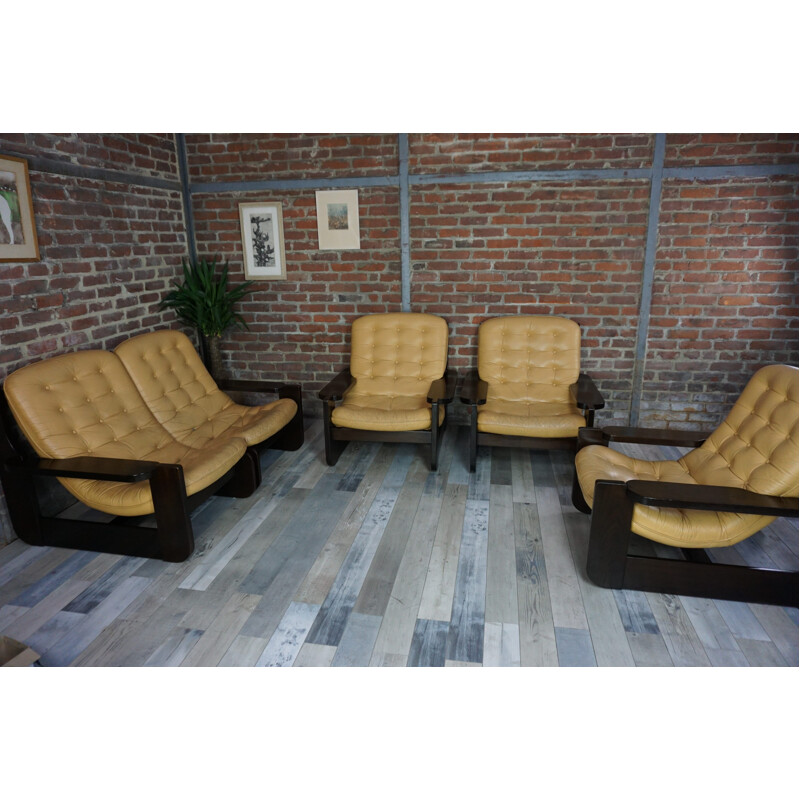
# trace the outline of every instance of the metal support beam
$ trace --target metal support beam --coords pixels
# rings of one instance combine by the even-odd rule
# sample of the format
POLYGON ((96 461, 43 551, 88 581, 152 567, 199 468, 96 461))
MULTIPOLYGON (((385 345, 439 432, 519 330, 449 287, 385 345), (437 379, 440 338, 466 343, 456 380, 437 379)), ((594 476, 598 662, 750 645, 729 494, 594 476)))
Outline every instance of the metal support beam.
POLYGON ((197 253, 194 222, 188 171, 188 164, 185 143, 185 134, 178 132, 175 136, 179 174, 181 183, 187 241, 191 262, 197 262, 197 253))
POLYGON ((400 241, 401 263, 401 311, 410 311, 410 284, 411 280, 410 257, 410 213, 409 190, 408 157, 408 134, 398 134, 399 162, 400 212, 400 241))
POLYGON ((648 335, 654 278, 659 216, 666 141, 666 134, 656 134, 655 139, 646 240, 639 311, 634 358, 629 419, 632 426, 638 425, 648 335))

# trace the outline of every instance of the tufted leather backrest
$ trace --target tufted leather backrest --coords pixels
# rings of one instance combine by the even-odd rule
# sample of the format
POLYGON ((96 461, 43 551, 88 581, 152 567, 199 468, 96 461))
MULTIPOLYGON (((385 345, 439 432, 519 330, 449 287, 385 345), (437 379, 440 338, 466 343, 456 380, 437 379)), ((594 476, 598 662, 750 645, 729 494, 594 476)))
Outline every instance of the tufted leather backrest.
POLYGON ((495 317, 480 324, 478 335, 478 370, 480 378, 489 384, 489 397, 506 400, 562 402, 569 398, 569 387, 578 380, 580 369, 580 329, 577 323, 567 318, 539 315, 495 317))
POLYGON ((797 497, 799 476, 798 457, 798 369, 785 365, 771 365, 760 369, 753 376, 726 418, 701 447, 690 452, 680 460, 695 480, 702 484, 732 486, 764 494, 797 497))
POLYGON ((86 455, 133 459, 144 458, 171 438, 152 415, 117 356, 110 352, 92 350, 61 355, 26 366, 9 375, 4 384, 4 390, 12 413, 22 431, 39 456, 51 458, 65 458, 86 455))
POLYGON ((356 381, 355 391, 362 394, 414 396, 427 393, 431 382, 443 376, 447 365, 448 327, 445 319, 431 314, 399 312, 367 315, 356 319, 352 326, 350 370, 356 381))
POLYGON ((120 344, 115 350, 140 393, 158 421, 180 441, 192 430, 206 423, 234 402, 217 387, 191 342, 185 334, 176 330, 162 330, 136 336, 120 344))

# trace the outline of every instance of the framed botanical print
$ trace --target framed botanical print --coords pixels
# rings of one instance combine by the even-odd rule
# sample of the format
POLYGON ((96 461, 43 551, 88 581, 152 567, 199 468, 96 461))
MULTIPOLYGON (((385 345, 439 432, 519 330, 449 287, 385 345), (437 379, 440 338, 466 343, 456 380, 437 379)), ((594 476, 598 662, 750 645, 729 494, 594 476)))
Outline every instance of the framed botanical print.
POLYGON ((358 190, 316 191, 316 202, 319 246, 319 250, 360 249, 360 239, 358 197, 358 190))
POLYGON ((286 280, 286 266, 281 203, 261 203, 239 203, 239 211, 243 245, 245 278, 253 280, 286 280))
POLYGON ((23 159, 0 154, 0 261, 39 261, 39 254, 27 162, 23 159))

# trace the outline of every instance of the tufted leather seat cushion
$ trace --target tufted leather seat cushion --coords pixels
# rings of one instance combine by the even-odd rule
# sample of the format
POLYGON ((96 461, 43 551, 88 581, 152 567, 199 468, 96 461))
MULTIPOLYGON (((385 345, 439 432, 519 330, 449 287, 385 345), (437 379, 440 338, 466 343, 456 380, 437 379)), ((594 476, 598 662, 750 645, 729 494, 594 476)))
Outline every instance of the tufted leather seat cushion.
MULTIPOLYGON (((39 456, 47 458, 65 458, 89 456, 156 461, 162 463, 179 463, 183 467, 187 493, 191 495, 207 487, 234 466, 246 450, 245 441, 238 439, 217 442, 198 450, 177 441, 158 422, 147 407, 132 380, 116 355, 106 351, 82 351, 54 357, 22 368, 6 378, 4 389, 11 410, 19 426, 39 456)), ((60 482, 77 498, 90 507, 112 514, 134 516, 153 513, 153 502, 148 482, 129 483, 59 478, 60 482)))
MULTIPOLYGON (((331 420, 336 426, 375 431, 403 431, 431 429, 430 407, 427 398, 431 383, 444 375, 447 363, 448 327, 444 319, 434 315, 404 312, 368 315, 357 319, 352 326, 350 372, 355 382, 345 394, 341 404, 332 411, 331 420)), ((439 409, 439 424, 444 419, 444 408, 439 409)))
POLYGON ((204 448, 213 442, 232 437, 242 438, 249 446, 260 443, 279 431, 293 418, 298 406, 291 398, 283 398, 261 406, 245 406, 236 403, 220 389, 206 369, 188 337, 180 331, 162 330, 133 337, 119 345, 115 351, 155 417, 177 441, 195 447, 204 448))
MULTIPOLYGON (((629 457, 605 447, 594 445, 581 449, 576 456, 575 466, 582 491, 588 504, 592 506, 595 481, 601 479, 626 481, 637 479, 741 488, 762 494, 798 497, 798 369, 783 365, 772 365, 761 369, 753 376, 725 420, 703 444, 676 461, 647 461, 629 457)), ((773 521, 773 517, 654 507, 636 504, 631 529, 636 533, 658 542, 674 546, 709 547, 732 545, 746 538, 773 521)))
POLYGON ((552 437, 574 437, 585 422, 570 387, 577 382, 580 371, 580 328, 575 322, 564 318, 539 315, 494 317, 479 326, 478 353, 478 376, 489 385, 486 403, 478 408, 477 426, 480 432, 541 438, 552 437))

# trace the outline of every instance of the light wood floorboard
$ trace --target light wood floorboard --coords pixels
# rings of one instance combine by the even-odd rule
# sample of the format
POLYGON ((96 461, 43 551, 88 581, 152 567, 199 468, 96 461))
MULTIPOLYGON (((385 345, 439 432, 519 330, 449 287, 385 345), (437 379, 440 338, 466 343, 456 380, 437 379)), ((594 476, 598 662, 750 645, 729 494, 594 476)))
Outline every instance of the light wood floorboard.
MULTIPOLYGON (((431 474, 425 446, 350 442, 335 467, 325 465, 320 420, 311 420, 301 450, 262 456, 263 486, 250 499, 212 498, 193 512, 196 552, 182 565, 54 548, 34 548, 16 540, 0 550, 0 632, 34 648, 43 666, 515 667, 635 667, 798 667, 798 609, 668 595, 601 589, 585 576, 590 520, 571 506, 572 455, 566 451, 479 448, 477 472, 467 470, 467 429, 452 426, 443 438, 438 471, 431 474)), ((784 568, 798 565, 798 528, 796 520, 780 520, 737 547, 713 555, 716 560, 784 568)), ((619 448, 639 458, 675 458, 678 449, 624 445, 619 448)), ((65 514, 76 520, 92 514, 76 504, 65 514)), ((642 554, 664 549, 641 540, 635 545, 642 554)))

